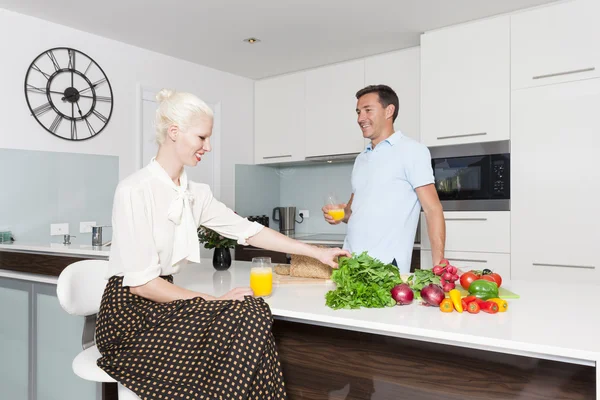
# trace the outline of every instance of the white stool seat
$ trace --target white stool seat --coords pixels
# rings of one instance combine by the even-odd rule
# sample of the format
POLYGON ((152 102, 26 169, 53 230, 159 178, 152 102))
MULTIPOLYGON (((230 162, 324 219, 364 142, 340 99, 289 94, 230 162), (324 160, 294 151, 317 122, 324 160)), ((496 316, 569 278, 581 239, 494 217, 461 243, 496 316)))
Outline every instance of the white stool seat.
POLYGON ((73 361, 72 368, 76 375, 83 379, 98 382, 114 382, 116 381, 100 368, 97 366, 96 362, 101 356, 96 345, 94 345, 83 351, 78 354, 73 361))

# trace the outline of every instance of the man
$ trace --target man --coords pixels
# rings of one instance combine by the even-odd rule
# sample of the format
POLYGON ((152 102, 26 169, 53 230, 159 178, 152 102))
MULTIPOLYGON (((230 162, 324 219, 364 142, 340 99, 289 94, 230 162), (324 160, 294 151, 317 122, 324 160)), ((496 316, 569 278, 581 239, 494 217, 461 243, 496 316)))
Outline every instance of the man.
POLYGON ((437 264, 444 258, 445 234, 445 224, 442 207, 435 188, 430 153, 427 147, 405 136, 399 131, 394 131, 393 124, 398 114, 398 97, 390 87, 383 85, 365 87, 356 93, 358 122, 364 138, 370 139, 371 143, 356 158, 352 173, 352 194, 347 204, 323 206, 323 211, 326 222, 334 225, 345 221, 348 226, 344 249, 359 254, 364 251, 383 262, 392 263, 398 267, 401 273, 409 273, 417 225, 422 207, 426 217, 428 233, 431 241, 433 266, 437 264), (344 220, 335 221, 326 211, 339 207, 345 208, 344 220))

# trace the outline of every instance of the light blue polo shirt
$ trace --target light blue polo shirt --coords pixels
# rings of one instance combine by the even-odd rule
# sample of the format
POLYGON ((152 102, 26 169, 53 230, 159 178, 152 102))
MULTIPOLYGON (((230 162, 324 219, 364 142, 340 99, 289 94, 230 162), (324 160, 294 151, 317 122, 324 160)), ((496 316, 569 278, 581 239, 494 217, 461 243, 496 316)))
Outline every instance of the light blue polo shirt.
POLYGON ((416 230, 421 208, 415 189, 422 186, 434 183, 430 152, 427 147, 397 131, 387 139, 378 144, 373 150, 370 143, 365 150, 357 156, 353 168, 351 181, 354 198, 351 206, 352 212, 348 225, 344 248, 357 254, 367 250, 369 255, 389 264, 395 259, 401 273, 409 273, 416 230))

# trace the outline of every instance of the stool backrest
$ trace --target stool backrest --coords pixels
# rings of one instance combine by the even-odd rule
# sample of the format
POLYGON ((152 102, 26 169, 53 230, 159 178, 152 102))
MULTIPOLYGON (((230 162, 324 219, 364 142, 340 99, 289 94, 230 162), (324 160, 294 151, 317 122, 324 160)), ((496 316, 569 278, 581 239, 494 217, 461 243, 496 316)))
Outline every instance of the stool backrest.
POLYGON ((62 271, 58 279, 57 286, 57 295, 59 302, 64 310, 68 313, 73 315, 86 316, 96 314, 99 309, 102 297, 107 281, 105 277, 107 272, 108 265, 108 261, 102 260, 83 260, 71 264, 62 271))

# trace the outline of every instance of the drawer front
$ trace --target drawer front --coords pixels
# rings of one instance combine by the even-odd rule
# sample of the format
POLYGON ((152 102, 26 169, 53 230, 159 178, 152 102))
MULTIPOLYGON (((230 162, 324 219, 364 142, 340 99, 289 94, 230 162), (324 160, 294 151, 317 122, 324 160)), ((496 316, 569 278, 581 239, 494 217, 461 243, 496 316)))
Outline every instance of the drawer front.
MULTIPOLYGON (((478 270, 489 269, 500 274, 503 279, 511 279, 511 259, 510 254, 492 253, 453 252, 448 250, 444 255, 449 262, 464 272, 470 270, 478 270)), ((430 250, 421 250, 421 269, 432 269, 432 254, 430 250)))
MULTIPOLYGON (((483 252, 506 253, 510 253, 510 211, 503 211, 501 212, 445 212, 446 234, 445 251, 483 252)), ((421 212, 421 241, 422 249, 430 250, 431 246, 427 226, 425 215, 421 212)))
POLYGON ((530 280, 559 283, 563 282, 587 284, 600 284, 600 264, 598 264, 597 257, 595 260, 583 251, 564 251, 567 249, 549 249, 544 252, 538 252, 532 249, 520 249, 514 256, 515 264, 515 268, 513 272, 513 279, 524 280, 530 280))

